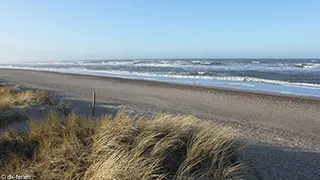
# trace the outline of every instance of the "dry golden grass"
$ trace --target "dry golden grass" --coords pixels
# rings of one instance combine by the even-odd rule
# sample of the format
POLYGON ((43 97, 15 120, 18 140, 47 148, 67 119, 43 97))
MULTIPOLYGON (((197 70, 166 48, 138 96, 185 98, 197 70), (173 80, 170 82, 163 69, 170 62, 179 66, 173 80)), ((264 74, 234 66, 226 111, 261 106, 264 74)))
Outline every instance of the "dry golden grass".
POLYGON ((30 130, 24 133, 8 132, 4 134, 0 137, 0 158, 1 164, 0 173, 5 174, 16 174, 29 175, 39 179, 74 179, 78 176, 81 177, 87 166, 85 157, 87 157, 92 145, 92 137, 98 128, 96 125, 98 121, 85 120, 78 116, 71 114, 65 117, 65 123, 61 123, 56 114, 52 112, 47 115, 41 123, 29 122, 30 130))
POLYGON ((192 117, 185 117, 165 115, 159 115, 149 119, 138 117, 131 118, 121 113, 114 117, 108 116, 97 120, 85 119, 74 114, 70 114, 61 121, 54 112, 46 116, 42 123, 38 124, 31 122, 29 131, 24 133, 8 132, 0 136, 0 174, 16 174, 29 175, 38 179, 118 179, 138 180, 143 179, 218 179, 237 179, 241 174, 241 166, 236 160, 238 148, 235 143, 235 137, 230 128, 215 125, 209 122, 199 121, 192 117))
POLYGON ((18 91, 14 89, 7 86, 0 86, 0 109, 6 109, 10 108, 14 106, 18 106, 19 105, 24 106, 36 104, 48 103, 49 99, 49 98, 46 92, 41 90, 32 91, 30 90, 22 91, 18 91))
POLYGON ((62 103, 58 103, 58 102, 54 100, 49 98, 49 96, 46 91, 40 90, 27 90, 23 91, 17 90, 7 86, 1 86, 0 84, 0 127, 6 126, 10 124, 12 122, 18 120, 27 120, 26 114, 22 113, 23 112, 23 108, 35 105, 46 105, 55 106, 64 113, 67 113, 68 110, 66 106, 62 103), (17 108, 15 109, 12 108, 17 108))

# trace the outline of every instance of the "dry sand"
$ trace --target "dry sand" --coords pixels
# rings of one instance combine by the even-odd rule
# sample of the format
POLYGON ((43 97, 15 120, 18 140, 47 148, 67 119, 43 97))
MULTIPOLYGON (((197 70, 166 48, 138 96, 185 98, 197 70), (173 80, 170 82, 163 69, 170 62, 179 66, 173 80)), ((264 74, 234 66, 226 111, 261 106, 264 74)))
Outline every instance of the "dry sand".
POLYGON ((0 69, 0 82, 23 87, 44 89, 67 100, 70 105, 82 112, 90 113, 90 99, 93 91, 97 93, 97 113, 114 112, 121 110, 142 113, 147 115, 162 112, 197 116, 202 119, 210 119, 238 129, 241 137, 248 143, 248 147, 244 159, 253 169, 258 178, 263 179, 320 179, 320 99, 258 93, 233 90, 228 89, 163 83, 149 81, 89 76, 19 70, 8 70, 0 69))

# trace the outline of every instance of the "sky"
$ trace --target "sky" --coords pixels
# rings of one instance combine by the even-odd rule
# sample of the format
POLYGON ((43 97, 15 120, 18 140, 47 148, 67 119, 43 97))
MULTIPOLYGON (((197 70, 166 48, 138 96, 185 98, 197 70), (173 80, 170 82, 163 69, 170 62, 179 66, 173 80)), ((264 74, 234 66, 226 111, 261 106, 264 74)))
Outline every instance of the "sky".
POLYGON ((88 1, 58 0, 53 1, 33 0, 0 0, 0 62, 44 61, 61 60, 120 59, 169 58, 281 58, 320 58, 320 0, 302 0, 241 0, 163 0, 159 1, 143 0, 118 0, 114 1, 104 0, 98 1, 92 0, 88 1))

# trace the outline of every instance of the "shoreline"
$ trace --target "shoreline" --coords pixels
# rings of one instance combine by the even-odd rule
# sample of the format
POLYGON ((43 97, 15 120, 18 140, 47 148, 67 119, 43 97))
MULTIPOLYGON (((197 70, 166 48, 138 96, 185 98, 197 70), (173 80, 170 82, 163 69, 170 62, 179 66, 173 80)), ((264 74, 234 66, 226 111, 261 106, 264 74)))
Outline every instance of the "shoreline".
POLYGON ((177 84, 164 82, 137 80, 61 73, 24 70, 0 70, 0 83, 23 88, 43 89, 59 99, 63 99, 71 107, 79 112, 87 114, 91 114, 91 104, 92 92, 96 92, 96 116, 123 111, 134 114, 151 115, 162 113, 187 116, 191 115, 203 120, 208 120, 234 128, 238 132, 241 139, 248 143, 248 147, 246 151, 246 160, 261 177, 277 179, 290 179, 310 177, 320 177, 319 173, 313 172, 320 170, 320 103, 319 99, 291 96, 275 95, 253 92, 247 92, 229 89, 177 84))
POLYGON ((221 92, 234 93, 238 94, 240 93, 244 95, 257 95, 262 97, 278 97, 288 99, 302 99, 320 101, 320 97, 301 95, 290 94, 261 91, 250 90, 244 89, 240 89, 224 87, 210 86, 194 84, 181 83, 152 80, 141 79, 127 78, 120 77, 102 76, 86 74, 69 73, 59 72, 40 70, 16 69, 4 68, 0 68, 0 70, 11 71, 25 71, 47 73, 60 74, 64 75, 77 76, 87 77, 100 78, 106 78, 104 79, 126 82, 135 82, 144 84, 149 85, 154 85, 158 84, 159 85, 168 86, 173 88, 177 88, 184 89, 190 87, 188 88, 192 88, 195 90, 208 91, 213 90, 211 91, 221 92))
POLYGON ((318 118, 320 115, 320 98, 280 95, 276 95, 263 93, 242 91, 224 88, 220 88, 152 81, 96 76, 36 71, 24 70, 0 70, 0 79, 2 79, 15 84, 26 85, 32 88, 43 88, 72 96, 77 99, 87 100, 91 100, 92 92, 96 92, 98 101, 110 101, 115 103, 129 105, 132 107, 136 106, 147 111, 151 108, 155 111, 177 112, 183 114, 190 114, 207 118, 220 116, 216 119, 232 119, 232 121, 240 121, 244 123, 258 124, 263 124, 269 127, 280 127, 298 132, 302 131, 306 133, 316 134, 320 135, 320 122, 318 118))

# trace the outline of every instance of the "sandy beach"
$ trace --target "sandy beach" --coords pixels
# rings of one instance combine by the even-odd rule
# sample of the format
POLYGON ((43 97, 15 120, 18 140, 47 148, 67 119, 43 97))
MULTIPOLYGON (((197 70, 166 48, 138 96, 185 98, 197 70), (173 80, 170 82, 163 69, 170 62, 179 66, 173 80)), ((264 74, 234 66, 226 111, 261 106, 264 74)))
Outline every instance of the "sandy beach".
POLYGON ((265 179, 315 179, 320 178, 320 98, 277 95, 209 87, 164 83, 149 81, 78 75, 20 70, 10 70, 0 69, 0 81, 10 85, 29 88, 40 88, 49 91, 52 95, 62 98, 71 106, 76 108, 80 111, 90 113, 90 100, 93 92, 97 92, 97 114, 115 112, 122 110, 152 115, 160 112, 187 115, 193 115, 201 119, 209 119, 233 127, 239 131, 240 137, 249 145, 245 158, 247 162, 253 169, 258 178, 265 179))

